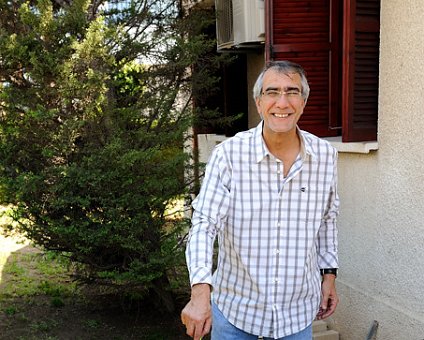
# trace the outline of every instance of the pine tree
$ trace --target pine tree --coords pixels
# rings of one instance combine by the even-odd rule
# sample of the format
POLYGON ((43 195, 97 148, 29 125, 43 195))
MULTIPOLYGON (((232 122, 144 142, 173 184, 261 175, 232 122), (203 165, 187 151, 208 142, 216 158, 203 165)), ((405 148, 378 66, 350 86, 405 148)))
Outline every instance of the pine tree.
POLYGON ((82 265, 84 277, 95 282, 107 282, 137 289, 143 293, 156 292, 168 308, 172 310, 172 302, 167 292, 169 285, 167 273, 182 261, 182 248, 179 244, 182 228, 186 226, 185 219, 168 219, 167 213, 175 200, 187 194, 189 177, 183 175, 189 155, 184 152, 183 145, 187 130, 193 120, 191 94, 213 89, 217 80, 211 76, 213 68, 219 67, 219 58, 215 59, 203 53, 215 44, 199 32, 211 19, 183 14, 179 1, 147 0, 119 2, 92 0, 57 1, 41 0, 36 1, 0 0, 0 201, 11 205, 16 228, 36 244, 46 249, 68 254, 71 260, 82 265), (207 65, 193 75, 188 71, 194 63, 207 65))

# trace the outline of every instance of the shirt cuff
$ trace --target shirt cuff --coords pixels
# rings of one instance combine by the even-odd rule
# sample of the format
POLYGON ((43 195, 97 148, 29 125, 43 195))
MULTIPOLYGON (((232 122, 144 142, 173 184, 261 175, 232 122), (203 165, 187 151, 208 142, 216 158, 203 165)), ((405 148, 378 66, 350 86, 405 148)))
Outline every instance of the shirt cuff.
POLYGON ((318 260, 318 265, 320 269, 329 268, 338 268, 339 266, 337 253, 327 252, 320 254, 318 260))
POLYGON ((210 285, 212 285, 212 278, 211 271, 209 268, 205 267, 193 267, 195 268, 190 268, 190 282, 191 286, 196 285, 194 284, 206 283, 210 285))

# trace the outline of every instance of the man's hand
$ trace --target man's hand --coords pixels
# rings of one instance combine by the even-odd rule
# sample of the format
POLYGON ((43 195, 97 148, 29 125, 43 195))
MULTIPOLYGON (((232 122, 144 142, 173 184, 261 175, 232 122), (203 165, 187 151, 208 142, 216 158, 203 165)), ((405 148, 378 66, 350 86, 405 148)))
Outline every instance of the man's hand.
POLYGON ((207 284, 196 284, 198 285, 193 285, 191 293, 191 299, 184 308, 181 313, 181 321, 186 327, 186 333, 195 340, 198 340, 210 332, 212 321, 210 298, 210 286, 207 284))
POLYGON ((326 318, 330 316, 334 313, 338 303, 339 299, 336 292, 335 281, 335 275, 331 274, 326 274, 323 276, 322 289, 322 298, 319 311, 317 315, 318 320, 326 318))

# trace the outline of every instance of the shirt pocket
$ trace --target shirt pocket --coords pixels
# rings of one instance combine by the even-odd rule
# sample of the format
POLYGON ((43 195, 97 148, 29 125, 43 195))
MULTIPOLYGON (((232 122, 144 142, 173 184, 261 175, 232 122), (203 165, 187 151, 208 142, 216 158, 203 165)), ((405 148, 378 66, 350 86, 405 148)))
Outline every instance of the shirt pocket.
POLYGON ((290 220, 294 219, 302 222, 315 224, 320 222, 323 216, 328 196, 324 187, 318 184, 311 185, 299 183, 291 185, 291 191, 283 198, 287 200, 287 208, 290 213, 290 220))

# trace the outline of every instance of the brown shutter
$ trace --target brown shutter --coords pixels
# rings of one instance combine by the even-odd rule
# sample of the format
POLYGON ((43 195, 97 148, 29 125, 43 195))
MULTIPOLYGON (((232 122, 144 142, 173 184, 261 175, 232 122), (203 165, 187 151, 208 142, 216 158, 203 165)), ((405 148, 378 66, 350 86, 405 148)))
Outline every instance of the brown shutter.
POLYGON ((338 70, 339 52, 338 43, 339 1, 335 0, 304 1, 294 0, 268 0, 266 4, 267 22, 266 56, 267 60, 290 60, 298 63, 304 67, 311 87, 311 93, 303 115, 299 123, 300 127, 319 136, 334 136, 338 134, 337 125, 339 125, 337 114, 339 97, 338 92, 338 70))
POLYGON ((380 0, 344 0, 344 29, 343 64, 343 92, 342 99, 343 141, 347 142, 377 140, 378 98, 379 58, 380 0))

